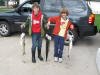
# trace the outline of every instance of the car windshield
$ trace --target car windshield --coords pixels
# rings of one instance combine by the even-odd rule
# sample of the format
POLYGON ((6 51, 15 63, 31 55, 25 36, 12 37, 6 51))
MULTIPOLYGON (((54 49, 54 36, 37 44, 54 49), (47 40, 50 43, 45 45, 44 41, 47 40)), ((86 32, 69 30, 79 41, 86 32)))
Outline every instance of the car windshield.
POLYGON ((53 1, 49 0, 45 0, 44 9, 46 11, 57 11, 57 12, 62 8, 67 8, 68 9, 70 13, 76 13, 84 11, 86 9, 82 1, 80 0, 51 0, 53 1))

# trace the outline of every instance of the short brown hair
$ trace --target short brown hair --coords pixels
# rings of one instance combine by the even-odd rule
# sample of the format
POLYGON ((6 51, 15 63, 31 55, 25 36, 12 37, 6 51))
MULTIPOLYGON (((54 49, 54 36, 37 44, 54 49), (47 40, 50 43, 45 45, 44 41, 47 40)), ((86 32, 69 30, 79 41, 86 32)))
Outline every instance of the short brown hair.
POLYGON ((66 13, 67 17, 69 13, 67 8, 61 8, 60 13, 60 17, 62 13, 66 13))
POLYGON ((34 7, 39 8, 39 12, 40 11, 40 7, 38 3, 37 2, 32 5, 32 10, 34 7))

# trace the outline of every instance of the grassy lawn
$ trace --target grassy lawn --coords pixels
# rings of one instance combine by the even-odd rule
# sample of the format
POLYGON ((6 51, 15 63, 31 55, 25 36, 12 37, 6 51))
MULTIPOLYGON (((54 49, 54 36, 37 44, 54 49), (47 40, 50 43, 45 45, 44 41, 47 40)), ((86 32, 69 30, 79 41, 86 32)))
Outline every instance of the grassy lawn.
POLYGON ((0 9, 0 12, 10 11, 8 9, 0 9))
POLYGON ((11 8, 0 8, 0 12, 4 12, 9 11, 14 9, 11 8))
POLYGON ((95 23, 97 26, 98 27, 98 31, 100 31, 100 14, 96 14, 95 17, 95 23))

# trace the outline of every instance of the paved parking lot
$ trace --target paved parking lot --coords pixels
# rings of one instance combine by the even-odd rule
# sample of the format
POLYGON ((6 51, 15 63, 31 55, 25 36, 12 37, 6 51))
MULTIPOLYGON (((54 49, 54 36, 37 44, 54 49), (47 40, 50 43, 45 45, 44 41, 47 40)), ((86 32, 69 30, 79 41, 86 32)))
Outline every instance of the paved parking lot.
MULTIPOLYGON (((63 60, 64 58, 63 63, 57 63, 53 62, 53 41, 51 41, 50 47, 50 51, 49 55, 48 62, 40 62, 36 57, 37 63, 35 64, 31 63, 31 37, 27 36, 26 39, 26 55, 24 58, 21 54, 21 47, 19 43, 20 39, 20 35, 18 34, 14 34, 13 36, 7 37, 0 37, 0 75, 99 75, 96 65, 96 55, 97 51, 100 46, 100 34, 98 34, 95 36, 83 38, 84 39, 79 40, 73 48, 71 54, 71 60, 69 61, 67 57, 67 52, 68 54, 67 48, 65 47, 64 51, 63 60), (26 62, 25 64, 23 61, 24 59, 26 62)), ((42 54, 45 59, 45 40, 43 40, 42 54)))

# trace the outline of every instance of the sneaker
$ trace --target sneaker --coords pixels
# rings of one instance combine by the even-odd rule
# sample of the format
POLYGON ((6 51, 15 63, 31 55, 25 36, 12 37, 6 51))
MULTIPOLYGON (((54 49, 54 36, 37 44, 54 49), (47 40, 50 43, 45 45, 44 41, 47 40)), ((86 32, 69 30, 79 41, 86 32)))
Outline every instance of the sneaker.
POLYGON ((58 62, 58 57, 54 57, 54 61, 57 62, 58 62))
POLYGON ((63 59, 61 58, 59 58, 59 63, 62 63, 63 59))

